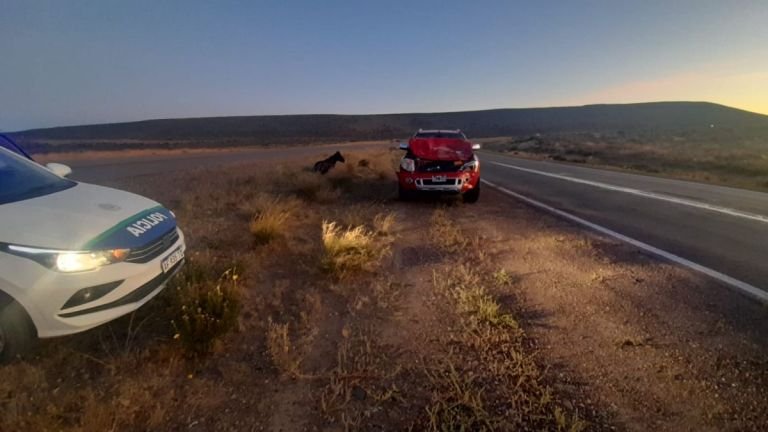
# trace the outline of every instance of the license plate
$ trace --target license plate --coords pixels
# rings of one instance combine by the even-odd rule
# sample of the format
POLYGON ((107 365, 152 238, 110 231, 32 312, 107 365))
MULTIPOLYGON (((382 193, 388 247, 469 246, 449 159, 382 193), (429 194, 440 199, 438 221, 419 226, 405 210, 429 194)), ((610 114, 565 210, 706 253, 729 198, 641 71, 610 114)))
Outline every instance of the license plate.
POLYGON ((169 255, 161 261, 161 266, 164 273, 169 271, 176 264, 184 258, 184 254, 183 250, 179 247, 169 255))
POLYGON ((445 177, 447 176, 433 176, 432 179, 433 182, 445 182, 447 178, 445 177))

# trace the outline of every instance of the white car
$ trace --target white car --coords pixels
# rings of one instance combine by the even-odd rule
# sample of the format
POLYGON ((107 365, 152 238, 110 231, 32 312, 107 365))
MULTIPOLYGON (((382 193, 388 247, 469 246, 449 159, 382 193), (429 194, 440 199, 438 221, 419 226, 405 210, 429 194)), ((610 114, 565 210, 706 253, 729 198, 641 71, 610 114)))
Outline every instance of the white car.
POLYGON ((184 236, 178 227, 173 213, 152 200, 124 191, 72 181, 54 173, 66 175, 70 170, 65 165, 51 164, 48 169, 24 157, 0 146, 0 361, 14 358, 25 351, 36 339, 65 335, 84 331, 136 310, 161 291, 167 282, 183 266, 185 247, 184 236))

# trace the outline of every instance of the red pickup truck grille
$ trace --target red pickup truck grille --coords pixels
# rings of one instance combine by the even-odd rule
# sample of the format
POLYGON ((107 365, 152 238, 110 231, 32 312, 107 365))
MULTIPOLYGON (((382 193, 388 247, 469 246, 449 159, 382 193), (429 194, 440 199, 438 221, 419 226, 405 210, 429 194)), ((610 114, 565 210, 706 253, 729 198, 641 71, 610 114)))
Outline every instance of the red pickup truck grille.
POLYGON ((432 172, 436 173, 441 172, 455 172, 459 171, 464 162, 458 161, 435 161, 420 159, 416 159, 416 172, 432 172))

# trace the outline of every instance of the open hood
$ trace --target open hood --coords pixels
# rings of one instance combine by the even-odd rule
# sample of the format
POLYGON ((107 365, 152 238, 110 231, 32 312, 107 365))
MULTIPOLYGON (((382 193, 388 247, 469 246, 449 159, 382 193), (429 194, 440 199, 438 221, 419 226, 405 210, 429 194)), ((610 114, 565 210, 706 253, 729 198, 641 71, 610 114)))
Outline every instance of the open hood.
POLYGON ((457 160, 466 161, 472 159, 473 155, 472 144, 468 141, 460 139, 446 138, 414 138, 409 141, 409 149, 412 154, 421 159, 434 160, 457 161, 457 160))

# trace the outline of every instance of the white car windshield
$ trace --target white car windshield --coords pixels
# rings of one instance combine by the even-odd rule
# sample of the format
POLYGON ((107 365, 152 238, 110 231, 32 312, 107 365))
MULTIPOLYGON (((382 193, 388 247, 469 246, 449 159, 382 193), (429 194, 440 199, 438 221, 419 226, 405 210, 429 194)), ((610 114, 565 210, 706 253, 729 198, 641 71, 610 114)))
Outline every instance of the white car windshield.
POLYGON ((0 205, 37 197, 57 192, 75 186, 75 182, 61 178, 39 165, 9 151, 4 148, 0 148, 0 205))

